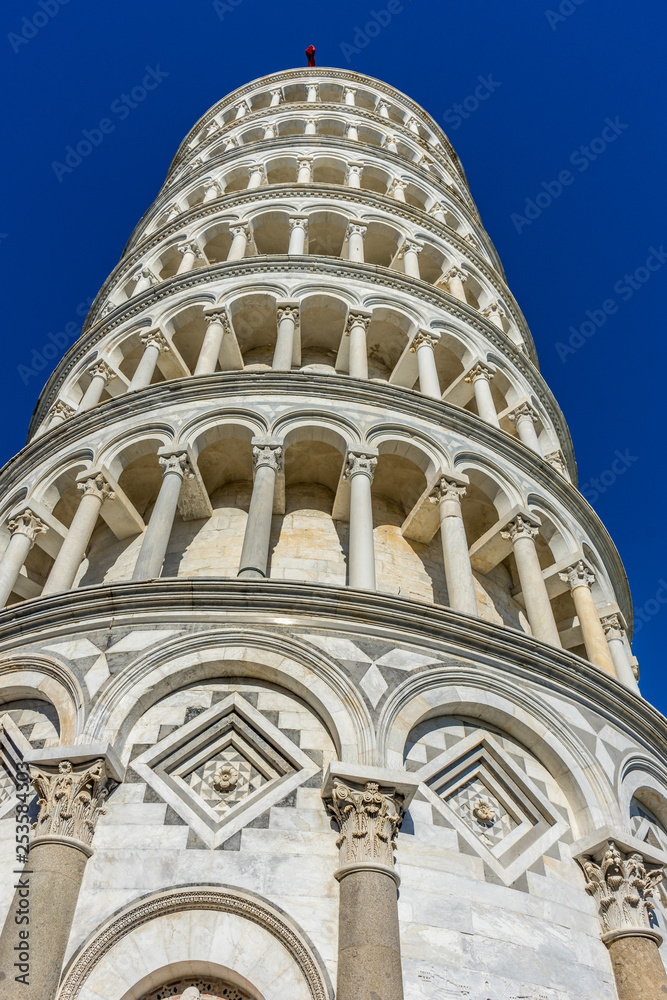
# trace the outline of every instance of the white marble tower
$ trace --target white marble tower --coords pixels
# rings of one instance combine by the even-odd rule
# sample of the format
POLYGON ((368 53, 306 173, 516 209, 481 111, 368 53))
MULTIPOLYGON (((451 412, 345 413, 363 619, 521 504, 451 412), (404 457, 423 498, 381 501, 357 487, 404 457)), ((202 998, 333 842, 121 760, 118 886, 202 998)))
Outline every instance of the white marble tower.
POLYGON ((603 525, 578 491, 568 426, 537 367, 534 344, 448 139, 421 107, 383 82, 339 69, 307 69, 274 74, 243 87, 211 108, 182 143, 153 205, 139 223, 90 311, 80 338, 57 367, 39 399, 26 447, 0 471, 0 741, 0 993, 9 1000, 443 1000, 653 1000, 667 992, 660 948, 665 920, 660 879, 667 846, 667 722, 640 696, 630 642, 632 607, 622 563, 603 525))

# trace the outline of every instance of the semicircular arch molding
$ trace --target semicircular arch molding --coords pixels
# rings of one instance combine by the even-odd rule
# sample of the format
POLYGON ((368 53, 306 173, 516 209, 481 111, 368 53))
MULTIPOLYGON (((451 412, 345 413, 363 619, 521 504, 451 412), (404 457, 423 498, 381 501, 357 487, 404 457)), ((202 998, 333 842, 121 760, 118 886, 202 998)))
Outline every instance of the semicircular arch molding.
POLYGON ((85 696, 77 678, 67 666, 55 659, 41 654, 13 655, 0 658, 0 715, 2 711, 2 705, 17 699, 32 698, 51 703, 58 715, 61 745, 72 745, 85 726, 85 696))

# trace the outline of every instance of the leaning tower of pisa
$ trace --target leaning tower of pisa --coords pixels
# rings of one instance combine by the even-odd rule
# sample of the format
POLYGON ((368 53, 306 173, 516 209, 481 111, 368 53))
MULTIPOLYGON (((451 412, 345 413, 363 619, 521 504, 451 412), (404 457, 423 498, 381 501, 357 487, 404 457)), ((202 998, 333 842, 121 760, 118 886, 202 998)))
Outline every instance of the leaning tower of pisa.
POLYGON ((183 140, 156 200, 141 219, 91 310, 80 338, 58 365, 38 401, 26 447, 0 471, 0 709, 1 995, 9 1000, 591 1000, 654 1000, 667 991, 660 949, 665 918, 660 878, 667 855, 667 724, 641 697, 630 643, 632 610, 622 563, 603 525, 578 491, 572 446, 564 418, 539 372, 533 340, 476 209, 455 151, 433 120, 409 98, 378 80, 334 68, 277 72, 246 85, 212 107, 183 140))

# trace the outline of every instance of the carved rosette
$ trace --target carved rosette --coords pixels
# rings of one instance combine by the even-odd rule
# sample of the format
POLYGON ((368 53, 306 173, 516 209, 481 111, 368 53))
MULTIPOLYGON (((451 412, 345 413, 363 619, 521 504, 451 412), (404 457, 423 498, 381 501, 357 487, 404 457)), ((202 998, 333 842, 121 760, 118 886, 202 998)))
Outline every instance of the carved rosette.
POLYGON ((396 846, 395 839, 402 821, 402 794, 387 789, 382 790, 376 782, 366 782, 363 788, 357 790, 335 777, 331 797, 327 802, 327 809, 336 819, 340 832, 336 843, 340 850, 341 866, 369 863, 394 868, 393 853, 396 846))
POLYGON ((101 758, 78 767, 66 760, 60 762, 57 772, 46 771, 35 765, 30 765, 31 779, 38 796, 39 815, 35 825, 35 836, 40 837, 68 837, 79 841, 86 845, 91 845, 98 818, 106 812, 105 803, 116 782, 109 776, 105 759, 101 758))
POLYGON ((651 918, 654 907, 652 901, 654 887, 663 879, 663 868, 648 870, 640 853, 630 853, 624 857, 614 842, 609 841, 598 864, 589 859, 579 859, 587 880, 586 891, 596 900, 604 933, 651 931, 651 918))

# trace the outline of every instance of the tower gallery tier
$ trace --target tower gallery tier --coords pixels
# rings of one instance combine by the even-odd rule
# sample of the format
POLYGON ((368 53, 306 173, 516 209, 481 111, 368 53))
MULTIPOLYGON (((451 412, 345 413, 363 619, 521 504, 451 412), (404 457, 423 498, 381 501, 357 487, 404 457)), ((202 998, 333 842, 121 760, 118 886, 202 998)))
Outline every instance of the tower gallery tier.
POLYGON ((667 992, 660 950, 665 917, 660 879, 667 848, 667 723, 639 694, 629 590, 620 559, 601 522, 577 489, 574 456, 566 422, 539 371, 533 340, 476 209, 457 155, 435 122, 409 98, 378 80, 332 68, 276 73, 243 87, 211 108, 181 144, 162 187, 92 306, 80 338, 57 366, 38 401, 26 447, 0 471, 0 852, 0 981, 7 1000, 403 1000, 505 1000, 648 1000, 667 992))

